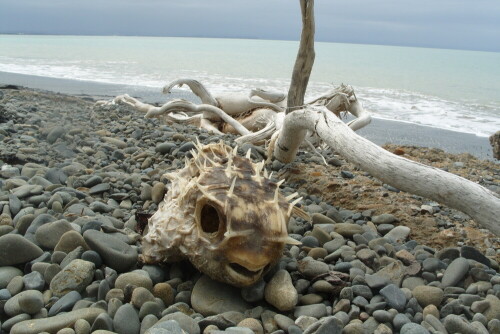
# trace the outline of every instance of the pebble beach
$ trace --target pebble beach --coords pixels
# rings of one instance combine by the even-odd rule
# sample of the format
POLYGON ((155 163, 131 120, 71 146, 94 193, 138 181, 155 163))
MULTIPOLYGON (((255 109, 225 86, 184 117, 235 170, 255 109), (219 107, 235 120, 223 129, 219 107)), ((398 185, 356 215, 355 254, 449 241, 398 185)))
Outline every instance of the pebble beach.
MULTIPOLYGON (((281 186, 284 196, 297 192, 304 198, 299 204, 311 217, 310 222, 294 216, 287 225, 290 236, 302 242, 301 246, 287 246, 279 263, 266 274, 263 280, 248 288, 236 288, 214 281, 199 272, 188 262, 146 265, 139 261, 144 216, 155 212, 167 191, 162 174, 182 168, 197 139, 203 144, 223 141, 234 147, 234 136, 218 136, 193 127, 176 124, 161 124, 126 106, 114 105, 95 107, 96 93, 79 94, 58 89, 58 93, 4 84, 0 89, 0 326, 2 333, 78 333, 162 334, 169 333, 295 334, 354 333, 400 334, 453 333, 500 333, 500 240, 460 212, 384 184, 344 160, 330 149, 320 151, 329 165, 323 165, 320 156, 303 151, 291 165, 273 161, 266 166, 278 178, 287 180, 281 186)), ((500 166, 489 159, 487 141, 471 135, 462 154, 451 154, 440 149, 415 146, 393 140, 385 148, 396 154, 449 171, 479 183, 500 195, 500 166)), ((265 159, 265 148, 244 144, 238 151, 243 155, 249 148, 255 161, 265 159)))

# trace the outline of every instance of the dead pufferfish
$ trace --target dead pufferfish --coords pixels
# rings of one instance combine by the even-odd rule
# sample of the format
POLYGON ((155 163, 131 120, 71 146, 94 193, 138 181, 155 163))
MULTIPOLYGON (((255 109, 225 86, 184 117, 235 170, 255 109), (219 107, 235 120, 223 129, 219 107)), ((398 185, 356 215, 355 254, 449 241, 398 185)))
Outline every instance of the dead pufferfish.
POLYGON ((295 206, 299 198, 289 203, 297 194, 286 197, 280 194, 279 187, 282 181, 275 183, 268 178, 267 171, 263 170, 264 162, 254 163, 250 160, 248 152, 246 157, 237 156, 236 150, 221 142, 202 146, 198 143, 192 153, 192 158, 186 161, 185 167, 176 172, 163 175, 172 182, 167 185, 167 192, 156 213, 148 220, 148 232, 143 238, 142 262, 149 263, 172 262, 188 259, 199 270, 213 279, 239 287, 249 286, 258 281, 280 258, 286 244, 301 244, 287 235, 287 225, 292 211, 300 215, 306 214, 295 206))

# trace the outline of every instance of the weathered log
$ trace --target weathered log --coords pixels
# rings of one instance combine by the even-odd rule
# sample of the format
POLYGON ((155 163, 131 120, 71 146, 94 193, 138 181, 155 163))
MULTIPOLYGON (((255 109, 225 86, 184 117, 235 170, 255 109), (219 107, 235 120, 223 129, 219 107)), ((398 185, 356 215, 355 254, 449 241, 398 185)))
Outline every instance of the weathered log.
POLYGON ((407 192, 428 198, 468 214, 482 227, 488 229, 496 235, 500 235, 500 222, 498 218, 500 211, 500 198, 489 190, 471 181, 439 169, 421 164, 393 154, 357 134, 338 118, 334 116, 323 107, 311 107, 293 112, 285 117, 284 123, 274 148, 274 156, 279 160, 286 163, 294 160, 302 138, 307 130, 316 132, 323 141, 346 159, 385 183, 407 192))

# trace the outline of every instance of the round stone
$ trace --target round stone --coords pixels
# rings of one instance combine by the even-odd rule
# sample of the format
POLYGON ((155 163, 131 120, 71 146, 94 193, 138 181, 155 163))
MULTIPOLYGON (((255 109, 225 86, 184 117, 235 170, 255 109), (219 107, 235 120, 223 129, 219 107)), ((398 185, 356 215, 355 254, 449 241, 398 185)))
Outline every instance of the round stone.
POLYGON ((463 279, 469 270, 469 264, 466 258, 459 257, 449 264, 443 275, 441 282, 442 287, 444 288, 448 287, 453 286, 463 279))
POLYGON ((164 154, 170 153, 171 150, 177 146, 173 143, 169 142, 165 142, 160 144, 159 144, 155 147, 155 151, 159 153, 164 154))
POLYGON ((18 301, 20 309, 23 313, 25 313, 33 315, 37 313, 41 310, 44 305, 43 295, 40 291, 34 290, 28 290, 22 292, 18 294, 18 301))
POLYGON ((7 266, 21 264, 25 263, 41 256, 43 253, 42 249, 36 245, 20 235, 14 234, 8 234, 0 237, 0 249, 2 250, 0 253, 0 266, 7 266))
POLYGON ((292 280, 288 271, 284 270, 278 270, 275 274, 271 280, 267 283, 265 290, 265 299, 268 303, 272 305, 281 311, 288 311, 294 308, 298 301, 298 294, 295 288, 292 283, 292 280))
POLYGON ((54 250, 63 252, 68 253, 81 246, 85 250, 89 249, 81 234, 76 231, 72 229, 64 233, 60 238, 57 244, 55 245, 54 250))
POLYGON ((6 288, 12 279, 17 276, 23 276, 23 272, 19 269, 15 267, 9 266, 2 266, 4 267, 0 267, 0 289, 6 288))
POLYGON ((72 261, 60 272, 53 278, 50 284, 50 289, 55 297, 61 297, 71 291, 76 291, 81 292, 91 283, 94 276, 95 266, 93 263, 86 261, 77 259, 72 261))
POLYGON ((42 291, 44 288, 46 283, 42 274, 36 271, 34 271, 29 274, 23 276, 23 280, 24 288, 28 290, 37 290, 42 291))
POLYGON ((57 264, 53 263, 54 264, 50 264, 45 270, 43 275, 44 277, 45 282, 49 284, 50 286, 50 283, 55 276, 61 271, 61 267, 57 264))
POLYGON ((405 323, 407 324, 403 325, 400 331, 400 334, 430 334, 430 333, 427 329, 420 325, 415 323, 405 323))
POLYGON ((303 247, 307 247, 312 248, 319 247, 319 242, 317 238, 313 236, 306 236, 302 238, 301 241, 303 247))
POLYGON ((46 248, 50 249, 54 249, 63 234, 69 231, 73 231, 73 229, 68 221, 64 220, 59 220, 54 222, 42 225, 36 230, 35 234, 35 238, 38 244, 46 248))
POLYGON ((449 314, 451 315, 446 316, 443 322, 444 325, 446 329, 449 333, 476 333, 473 326, 466 320, 463 318, 459 316, 454 314, 449 314))
POLYGON ((440 317, 439 311, 437 307, 435 305, 431 304, 429 304, 422 310, 423 318, 425 319, 427 315, 432 315, 436 318, 439 319, 440 317))
MULTIPOLYGON (((186 333, 200 334, 200 326, 197 321, 185 314, 181 312, 173 312, 175 313, 168 314, 159 320, 160 325, 164 321, 175 320, 186 333)), ((231 315, 226 313, 224 319, 227 321, 234 323, 234 321, 231 317, 231 315)), ((227 312, 232 313, 238 314, 238 312, 227 312)))
POLYGON ((152 188, 151 195, 152 201, 158 204, 159 203, 162 201, 165 194, 165 184, 162 182, 157 182, 152 188))
POLYGON ((325 304, 313 304, 311 305, 299 306, 295 307, 294 312, 294 317, 297 318, 301 316, 307 316, 319 319, 327 315, 327 311, 326 306, 325 304))
POLYGON ((131 302, 131 304, 134 306, 138 309, 140 309, 144 303, 149 301, 153 301, 156 299, 155 298, 151 292, 147 289, 143 287, 136 287, 132 293, 131 302))
POLYGON ((12 296, 17 294, 23 290, 24 286, 23 277, 21 276, 16 276, 12 278, 7 286, 7 290, 9 291, 12 296))
POLYGON ((55 141, 65 133, 65 129, 63 127, 59 126, 55 126, 48 134, 46 139, 49 144, 51 144, 55 143, 55 141))
POLYGON ((153 284, 156 284, 165 281, 165 271, 160 267, 156 265, 144 265, 142 268, 143 271, 147 272, 149 276, 153 282, 153 284))
POLYGON ((442 301, 443 300, 444 294, 443 290, 439 288, 430 286, 418 286, 413 289, 412 293, 422 307, 425 307, 429 305, 434 305, 438 308, 442 301))
POLYGON ((400 312, 404 310, 407 301, 404 292, 394 284, 390 284, 380 290, 380 293, 384 298, 388 305, 394 308, 400 312))
POLYGON ((313 278, 322 274, 326 274, 329 270, 329 266, 325 263, 320 261, 317 261, 311 258, 307 258, 298 262, 298 269, 300 273, 309 278, 313 278))
POLYGON ((153 315, 158 318, 159 317, 161 317, 161 313, 164 309, 163 305, 155 300, 156 301, 149 301, 144 303, 141 307, 139 311, 139 319, 143 319, 148 315, 153 315))
POLYGON ((135 272, 128 273, 120 274, 117 278, 115 282, 115 288, 121 289, 121 290, 125 291, 125 287, 128 285, 132 285, 138 287, 142 287, 150 291, 152 290, 153 286, 152 280, 147 276, 143 274, 135 272))
POLYGON ((139 317, 136 311, 132 305, 127 303, 118 308, 114 317, 113 322, 114 331, 121 334, 134 334, 139 333, 140 329, 140 322, 139 317))
POLYGON ((352 238, 352 236, 356 234, 360 234, 365 233, 363 229, 360 225, 347 223, 340 223, 333 225, 334 227, 334 231, 344 237, 347 237, 352 238))
POLYGON ((71 291, 62 297, 56 302, 53 304, 48 313, 49 318, 50 317, 54 316, 59 313, 62 312, 70 311, 77 302, 82 299, 81 295, 76 291, 71 291))
POLYGON ((230 311, 236 311, 242 313, 251 308, 249 304, 242 299, 240 289, 215 281, 204 275, 196 282, 191 295, 191 304, 194 310, 206 317, 230 311))
POLYGON ((94 264, 96 268, 100 268, 102 264, 102 260, 100 256, 97 252, 90 250, 83 252, 81 259, 87 261, 94 263, 94 264))
POLYGON ((372 218, 372 222, 375 224, 391 224, 397 221, 397 219, 394 215, 390 214, 380 214, 382 215, 374 216, 372 218))
POLYGON ((406 226, 396 226, 396 227, 387 233, 384 237, 393 242, 398 243, 403 243, 411 232, 410 228, 406 226))
POLYGON ((313 248, 309 251, 308 256, 312 257, 314 259, 325 258, 328 254, 327 250, 321 247, 316 247, 318 248, 313 248))
MULTIPOLYGON (((237 325, 237 327, 242 327, 251 329, 255 334, 264 334, 264 330, 262 324, 257 319, 251 318, 247 318, 240 321, 237 325)), ((293 319, 292 321, 292 326, 293 324, 293 319)))
POLYGON ((165 305, 167 307, 173 304, 174 300, 174 291, 170 284, 166 283, 159 283, 154 286, 153 291, 153 295, 156 297, 161 299, 165 305))
POLYGON ((119 272, 125 272, 137 263, 137 259, 138 255, 136 250, 126 243, 117 238, 92 229, 84 232, 83 236, 85 241, 91 249, 99 253, 104 263, 111 268, 119 272))

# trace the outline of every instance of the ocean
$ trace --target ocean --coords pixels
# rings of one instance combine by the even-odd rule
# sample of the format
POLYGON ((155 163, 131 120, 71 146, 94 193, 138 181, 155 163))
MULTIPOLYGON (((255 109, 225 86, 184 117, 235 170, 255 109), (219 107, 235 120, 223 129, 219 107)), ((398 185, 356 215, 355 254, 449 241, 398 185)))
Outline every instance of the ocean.
MULTIPOLYGON (((248 92, 252 87, 287 92, 298 46, 298 41, 278 41, 266 40, 153 37, 0 35, 0 71, 49 77, 81 80, 161 88, 168 82, 181 77, 198 79, 214 94, 228 92, 248 92)), ((374 117, 411 123, 472 134, 484 137, 500 130, 500 53, 456 50, 315 42, 316 58, 307 92, 307 98, 315 97, 335 85, 345 83, 353 86, 357 96, 374 117)))

